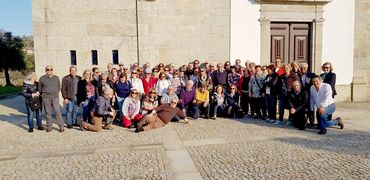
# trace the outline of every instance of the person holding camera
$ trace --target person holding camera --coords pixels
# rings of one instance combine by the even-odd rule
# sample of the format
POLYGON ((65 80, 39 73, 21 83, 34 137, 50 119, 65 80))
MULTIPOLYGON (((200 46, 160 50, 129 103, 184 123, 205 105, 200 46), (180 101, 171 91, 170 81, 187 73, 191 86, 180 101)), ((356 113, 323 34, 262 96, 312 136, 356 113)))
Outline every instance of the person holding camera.
POLYGON ((81 130, 87 130, 96 132, 100 132, 103 128, 106 129, 112 130, 112 129, 111 125, 116 114, 116 112, 113 107, 112 109, 111 101, 112 101, 114 97, 114 93, 113 89, 109 88, 103 88, 103 91, 104 95, 97 98, 95 103, 91 111, 92 123, 92 124, 84 122, 81 123, 81 130), (105 124, 104 128, 103 126, 103 121, 105 124))

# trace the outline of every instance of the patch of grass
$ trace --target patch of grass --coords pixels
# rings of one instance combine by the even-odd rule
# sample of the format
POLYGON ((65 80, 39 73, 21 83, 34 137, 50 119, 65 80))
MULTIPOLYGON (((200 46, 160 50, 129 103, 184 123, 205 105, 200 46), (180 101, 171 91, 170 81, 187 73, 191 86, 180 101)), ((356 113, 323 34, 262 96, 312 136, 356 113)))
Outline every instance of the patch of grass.
POLYGON ((18 86, 6 86, 4 87, 0 87, 0 95, 5 95, 13 93, 21 92, 22 91, 22 87, 18 86))

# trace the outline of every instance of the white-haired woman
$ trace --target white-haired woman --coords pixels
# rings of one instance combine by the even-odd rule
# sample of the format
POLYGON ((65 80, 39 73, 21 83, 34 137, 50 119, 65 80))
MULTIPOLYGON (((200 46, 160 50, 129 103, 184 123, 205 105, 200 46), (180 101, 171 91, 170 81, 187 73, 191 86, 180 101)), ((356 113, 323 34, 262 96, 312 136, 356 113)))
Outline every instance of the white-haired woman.
POLYGON ((38 89, 38 86, 36 81, 37 77, 35 73, 31 71, 26 77, 23 83, 23 95, 25 98, 25 102, 27 111, 27 115, 29 130, 27 131, 31 133, 33 132, 34 124, 33 119, 34 115, 36 115, 37 127, 38 130, 45 130, 42 126, 42 122, 41 105, 40 93, 38 89))

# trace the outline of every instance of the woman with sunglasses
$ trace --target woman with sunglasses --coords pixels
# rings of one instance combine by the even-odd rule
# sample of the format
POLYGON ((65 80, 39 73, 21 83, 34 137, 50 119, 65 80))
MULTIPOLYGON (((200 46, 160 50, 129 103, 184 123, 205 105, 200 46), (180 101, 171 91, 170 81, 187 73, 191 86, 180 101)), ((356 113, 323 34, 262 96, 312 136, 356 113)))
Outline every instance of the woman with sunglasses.
POLYGON ((154 88, 153 88, 149 90, 148 94, 145 95, 143 99, 142 105, 142 109, 141 114, 143 117, 152 112, 152 110, 158 106, 158 101, 157 94, 154 88))
MULTIPOLYGON (((322 69, 323 73, 319 75, 323 81, 323 83, 326 83, 330 85, 332 89, 332 97, 334 100, 335 95, 337 95, 336 88, 335 90, 336 79, 336 75, 333 71, 333 67, 331 63, 332 62, 326 62, 322 65, 322 69)), ((329 115, 328 118, 328 120, 330 120, 332 119, 332 115, 329 115)))
POLYGON ((226 112, 228 117, 234 117, 239 108, 239 101, 240 95, 236 86, 236 85, 231 84, 229 92, 226 96, 226 112))
POLYGON ((155 88, 155 87, 157 80, 156 78, 151 75, 151 71, 150 69, 146 69, 145 71, 145 75, 144 76, 141 80, 143 85, 144 93, 144 94, 148 94, 149 90, 153 88, 155 88))
POLYGON ((126 98, 123 103, 121 111, 122 111, 122 118, 123 126, 127 128, 135 128, 135 127, 134 123, 138 122, 142 117, 140 113, 140 105, 139 94, 138 90, 132 88, 129 97, 126 98))
POLYGON ((160 100, 162 96, 167 92, 167 88, 172 85, 171 84, 170 81, 166 79, 166 76, 164 72, 161 72, 159 76, 159 80, 158 80, 155 88, 157 93, 158 93, 158 97, 160 100))
POLYGON ((140 96, 144 93, 143 83, 142 82, 140 78, 139 77, 138 71, 137 70, 133 70, 131 73, 131 78, 130 80, 132 87, 133 88, 137 90, 140 96))

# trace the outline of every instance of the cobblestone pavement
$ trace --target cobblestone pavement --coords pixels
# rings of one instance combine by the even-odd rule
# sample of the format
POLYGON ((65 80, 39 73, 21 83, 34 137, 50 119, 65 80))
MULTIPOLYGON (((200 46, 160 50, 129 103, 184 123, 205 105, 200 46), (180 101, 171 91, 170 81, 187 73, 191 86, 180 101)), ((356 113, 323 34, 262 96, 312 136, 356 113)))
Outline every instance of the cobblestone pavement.
POLYGON ((124 128, 115 126, 113 131, 102 131, 101 133, 83 132, 76 129, 66 129, 66 133, 59 133, 56 129, 50 133, 43 131, 27 132, 27 124, 24 105, 22 96, 0 101, 0 179, 193 179, 341 179, 370 179, 370 120, 366 118, 370 116, 369 103, 344 103, 338 105, 336 115, 342 116, 346 129, 330 128, 327 135, 322 136, 317 134, 317 130, 311 129, 300 131, 290 127, 272 125, 261 120, 255 120, 247 118, 239 119, 195 120, 191 125, 173 123, 161 129, 137 134, 124 128))

